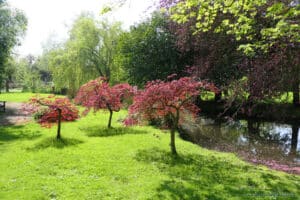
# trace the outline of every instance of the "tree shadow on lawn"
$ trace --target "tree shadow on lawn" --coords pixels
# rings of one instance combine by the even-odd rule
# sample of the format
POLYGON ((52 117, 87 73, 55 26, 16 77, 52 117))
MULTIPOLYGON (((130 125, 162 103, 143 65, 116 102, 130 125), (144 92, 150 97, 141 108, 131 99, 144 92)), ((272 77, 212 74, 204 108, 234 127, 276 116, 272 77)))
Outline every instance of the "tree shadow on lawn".
POLYGON ((84 132, 90 137, 106 137, 123 135, 128 134, 145 134, 148 132, 146 131, 136 130, 136 129, 128 127, 118 127, 114 128, 114 127, 111 128, 94 126, 94 127, 81 128, 80 130, 84 132))
POLYGON ((294 181, 291 176, 281 177, 274 175, 271 177, 263 177, 267 174, 271 174, 272 172, 261 171, 257 167, 246 164, 235 164, 220 157, 210 156, 206 156, 195 154, 190 154, 179 156, 172 156, 169 152, 161 150, 157 148, 152 148, 154 149, 141 150, 136 154, 135 159, 141 162, 145 162, 156 166, 162 173, 168 175, 167 179, 163 180, 158 188, 155 196, 150 198, 151 199, 210 199, 229 199, 234 197, 238 199, 270 199, 276 197, 279 199, 296 199, 300 197, 300 193, 292 193, 292 188, 295 191, 300 191, 295 189, 300 187, 296 186, 300 179, 295 177, 294 181), (256 174, 259 174, 258 179, 256 174))
POLYGON ((41 136, 42 135, 40 131, 32 131, 29 129, 25 128, 25 126, 21 125, 19 126, 10 126, 0 127, 0 144, 4 144, 4 143, 16 140, 24 139, 31 140, 35 139, 41 136))
POLYGON ((50 138, 46 138, 42 140, 37 143, 32 147, 31 148, 27 148, 27 150, 32 151, 44 149, 52 147, 54 148, 61 149, 72 146, 75 146, 84 142, 81 140, 70 138, 64 138, 58 139, 51 137, 50 138))

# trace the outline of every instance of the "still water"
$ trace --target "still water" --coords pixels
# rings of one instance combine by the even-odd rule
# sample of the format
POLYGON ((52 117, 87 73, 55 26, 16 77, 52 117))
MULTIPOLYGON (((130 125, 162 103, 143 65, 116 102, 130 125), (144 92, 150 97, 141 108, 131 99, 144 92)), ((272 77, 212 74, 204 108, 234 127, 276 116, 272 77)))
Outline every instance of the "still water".
POLYGON ((291 168, 296 167, 299 171, 300 163, 300 124, 296 124, 292 125, 266 122, 257 122, 250 120, 246 121, 244 120, 223 122, 219 122, 209 118, 201 117, 193 123, 184 123, 189 125, 183 125, 181 132, 181 137, 194 143, 198 144, 203 147, 220 151, 232 152, 249 161, 261 163, 268 163, 272 165, 287 166, 291 168))

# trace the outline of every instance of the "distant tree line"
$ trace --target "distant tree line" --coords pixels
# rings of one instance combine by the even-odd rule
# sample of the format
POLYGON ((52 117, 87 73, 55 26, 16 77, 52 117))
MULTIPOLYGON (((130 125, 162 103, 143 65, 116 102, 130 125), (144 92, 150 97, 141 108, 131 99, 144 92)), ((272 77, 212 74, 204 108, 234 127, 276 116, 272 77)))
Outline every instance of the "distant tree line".
MULTIPOLYGON (((148 81, 159 79, 165 80, 168 75, 176 73, 180 78, 189 75, 197 76, 199 80, 203 80, 213 83, 222 91, 215 94, 217 100, 224 96, 232 101, 245 101, 249 103, 266 100, 278 97, 287 92, 292 92, 294 105, 299 105, 300 65, 300 24, 300 10, 299 1, 286 1, 264 0, 245 1, 217 0, 212 1, 200 0, 161 0, 159 10, 152 13, 151 17, 137 24, 131 26, 129 30, 123 30, 120 22, 111 22, 102 17, 97 19, 88 13, 82 13, 73 23, 70 29, 68 40, 45 49, 41 56, 34 58, 33 62, 29 59, 8 59, 12 48, 18 42, 17 37, 25 31, 26 21, 21 12, 19 18, 15 20, 15 38, 6 51, 6 57, 2 61, 1 70, 7 69, 4 76, 2 72, 1 83, 5 83, 4 78, 20 83, 23 89, 37 91, 38 80, 46 85, 51 82, 51 88, 57 92, 66 92, 70 97, 74 97, 82 84, 101 76, 106 78, 110 85, 126 82, 141 87, 148 81), (20 73, 23 69, 27 73, 20 73)), ((8 13, 13 11, 2 2, 1 9, 5 9, 8 13)), ((111 12, 110 8, 103 13, 111 12)))

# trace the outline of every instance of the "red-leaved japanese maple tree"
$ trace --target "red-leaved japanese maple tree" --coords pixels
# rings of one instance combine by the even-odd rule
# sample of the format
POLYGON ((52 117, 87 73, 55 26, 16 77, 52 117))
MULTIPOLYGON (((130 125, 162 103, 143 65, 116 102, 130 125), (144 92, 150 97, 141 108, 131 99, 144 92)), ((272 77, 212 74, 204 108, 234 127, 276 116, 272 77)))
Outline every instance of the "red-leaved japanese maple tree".
POLYGON ((216 88, 207 83, 197 81, 190 77, 183 77, 178 80, 174 80, 166 82, 159 80, 148 82, 144 90, 140 91, 134 96, 134 100, 133 104, 129 108, 129 114, 128 118, 124 121, 125 125, 131 125, 153 120, 158 119, 165 122, 165 124, 170 130, 170 135, 171 143, 170 141, 171 151, 173 154, 177 154, 175 143, 175 132, 178 130, 180 123, 183 123, 184 116, 190 115, 194 117, 199 112, 199 108, 194 104, 196 96, 200 95, 201 89, 205 89, 216 88))
POLYGON ((99 79, 92 80, 85 84, 81 86, 75 98, 75 102, 84 106, 87 109, 83 112, 86 114, 92 109, 95 111, 102 109, 106 109, 109 111, 110 115, 109 114, 108 128, 111 128, 111 124, 113 112, 118 112, 122 108, 124 100, 133 96, 133 91, 134 93, 133 87, 126 83, 122 84, 118 84, 111 87, 104 77, 97 78, 99 79))
POLYGON ((23 110, 28 113, 33 114, 38 121, 38 123, 45 127, 50 127, 55 123, 57 123, 57 134, 56 138, 59 139, 61 138, 61 122, 64 121, 75 121, 79 116, 79 112, 75 105, 71 103, 71 101, 67 98, 60 98, 53 96, 55 95, 51 95, 47 97, 32 97, 29 101, 29 102, 23 105, 23 110))

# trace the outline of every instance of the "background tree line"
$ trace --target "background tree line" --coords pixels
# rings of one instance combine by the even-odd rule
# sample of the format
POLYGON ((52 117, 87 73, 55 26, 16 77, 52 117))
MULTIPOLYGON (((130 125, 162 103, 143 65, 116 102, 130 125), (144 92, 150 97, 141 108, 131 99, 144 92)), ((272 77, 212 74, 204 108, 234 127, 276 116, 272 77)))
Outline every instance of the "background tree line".
MULTIPOLYGON (((48 48, 39 57, 32 59, 5 58, 1 66, 5 66, 7 79, 21 83, 24 90, 36 91, 36 85, 43 83, 50 90, 62 91, 73 97, 83 83, 101 76, 107 77, 111 85, 123 82, 141 86, 150 80, 165 79, 168 75, 176 73, 180 77, 190 74, 195 75, 201 80, 206 80, 213 83, 223 91, 215 95, 217 100, 223 95, 236 101, 243 100, 250 102, 262 101, 282 96, 285 92, 292 92, 294 105, 299 104, 299 90, 300 76, 299 57, 300 53, 299 2, 290 0, 278 1, 271 0, 243 1, 220 0, 216 1, 196 0, 161 0, 159 11, 153 13, 150 18, 132 26, 127 30, 122 29, 121 22, 110 22, 103 17, 97 19, 89 13, 82 13, 73 23, 70 29, 68 40, 48 48), (25 73, 21 73, 22 69, 25 73)), ((19 20, 15 20, 15 39, 24 32, 26 23, 24 16, 20 14, 19 20)), ((12 47, 18 40, 14 39, 8 51, 7 56, 11 51, 12 47)), ((5 10, 13 10, 2 5, 5 10)))

